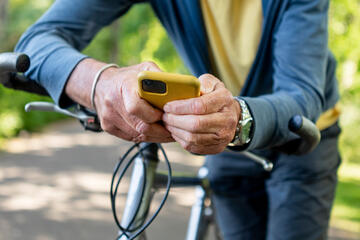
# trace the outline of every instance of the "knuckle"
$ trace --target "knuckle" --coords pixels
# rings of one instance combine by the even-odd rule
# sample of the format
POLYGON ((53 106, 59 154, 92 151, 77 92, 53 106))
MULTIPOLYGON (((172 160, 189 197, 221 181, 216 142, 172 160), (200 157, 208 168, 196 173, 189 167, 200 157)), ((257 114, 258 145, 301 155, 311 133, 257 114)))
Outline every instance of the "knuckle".
POLYGON ((120 137, 124 140, 128 141, 132 141, 132 136, 126 135, 122 135, 124 136, 118 136, 120 137))
POLYGON ((222 139, 219 135, 215 134, 214 133, 211 137, 211 141, 216 144, 221 142, 222 140, 222 139))
POLYGON ((228 104, 233 102, 233 100, 234 100, 232 95, 231 92, 224 88, 225 89, 221 90, 221 93, 224 97, 226 103, 228 103, 228 104))
POLYGON ((109 97, 105 97, 104 100, 104 105, 106 109, 108 109, 112 108, 113 104, 113 102, 111 98, 109 97))
POLYGON ((199 98, 193 101, 191 106, 192 108, 193 113, 196 114, 202 114, 206 112, 207 111, 206 107, 207 107, 202 98, 199 98))
POLYGON ((230 129, 231 129, 235 128, 237 124, 237 120, 236 117, 230 117, 232 118, 228 118, 227 123, 227 127, 228 125, 230 129))
POLYGON ((136 125, 135 128, 138 133, 142 134, 146 134, 148 131, 150 126, 144 122, 143 121, 139 121, 136 125))
POLYGON ((220 140, 224 140, 227 139, 228 133, 229 132, 225 129, 221 129, 217 132, 219 133, 217 134, 220 140))
POLYGON ((126 111, 131 115, 137 115, 139 112, 139 108, 136 103, 132 104, 128 104, 126 107, 126 111))
POLYGON ((189 143, 185 143, 183 147, 184 149, 190 152, 192 152, 192 145, 189 143))
POLYGON ((100 121, 103 126, 103 124, 108 127, 109 127, 113 125, 112 123, 113 121, 112 122, 113 118, 112 115, 110 111, 106 111, 101 117, 101 121, 100 121))
POLYGON ((195 134, 192 134, 190 133, 186 135, 185 138, 187 139, 185 139, 187 143, 191 145, 199 143, 198 142, 195 134))
POLYGON ((145 61, 142 63, 144 70, 149 70, 154 68, 158 68, 156 64, 157 63, 155 63, 152 61, 145 61))
POLYGON ((207 79, 213 79, 214 78, 213 75, 212 75, 208 73, 204 73, 206 74, 202 74, 199 78, 204 80, 207 79))
POLYGON ((230 94, 231 96, 231 94, 226 88, 224 83, 219 80, 218 80, 216 84, 216 87, 219 87, 224 90, 228 92, 228 94, 230 94))
POLYGON ((138 135, 133 137, 131 140, 133 142, 139 143, 144 142, 145 142, 147 138, 146 137, 146 136, 142 134, 138 134, 138 135))
POLYGON ((196 130, 197 132, 198 128, 199 130, 202 124, 202 120, 199 118, 195 118, 193 121, 191 128, 191 130, 195 132, 196 130))
POLYGON ((225 140, 227 140, 224 142, 229 142, 233 140, 234 136, 234 134, 229 132, 227 135, 225 140))
POLYGON ((114 128, 112 124, 108 124, 110 123, 106 121, 102 121, 104 122, 101 122, 101 127, 105 132, 109 132, 109 133, 113 132, 114 128))
POLYGON ((101 124, 101 128, 104 130, 102 131, 109 132, 110 128, 107 124, 101 124))

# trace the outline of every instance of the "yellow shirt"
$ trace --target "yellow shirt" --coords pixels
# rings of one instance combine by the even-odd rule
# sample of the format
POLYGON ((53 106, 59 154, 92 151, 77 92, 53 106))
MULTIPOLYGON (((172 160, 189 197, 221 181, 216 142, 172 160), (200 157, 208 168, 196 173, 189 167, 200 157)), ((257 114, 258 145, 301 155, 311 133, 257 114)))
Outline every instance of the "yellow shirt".
POLYGON ((262 11, 262 5, 261 0, 201 0, 201 6, 207 33, 210 46, 210 53, 212 56, 212 61, 218 76, 224 83, 227 88, 231 91, 233 95, 239 95, 241 89, 246 79, 256 55, 261 36, 263 16, 262 11))

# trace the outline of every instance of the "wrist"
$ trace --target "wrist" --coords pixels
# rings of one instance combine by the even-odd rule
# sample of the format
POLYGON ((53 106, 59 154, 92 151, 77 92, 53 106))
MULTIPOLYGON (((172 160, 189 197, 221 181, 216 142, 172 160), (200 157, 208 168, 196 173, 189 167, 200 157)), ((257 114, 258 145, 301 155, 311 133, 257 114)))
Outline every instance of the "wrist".
POLYGON ((104 96, 110 92, 108 91, 107 93, 102 90, 104 89, 109 89, 107 86, 108 82, 111 82, 110 84, 114 85, 110 87, 110 89, 115 87, 117 86, 112 83, 112 81, 111 80, 117 72, 119 68, 119 66, 115 64, 106 64, 101 67, 96 73, 95 77, 93 79, 90 97, 91 107, 92 109, 96 111, 96 103, 99 102, 99 97, 104 96))
POLYGON ((102 67, 106 65, 105 63, 96 60, 91 58, 87 58, 78 63, 78 64, 73 71, 69 77, 65 86, 65 94, 71 99, 75 102, 87 108, 91 108, 91 90, 94 78, 97 73, 102 67))

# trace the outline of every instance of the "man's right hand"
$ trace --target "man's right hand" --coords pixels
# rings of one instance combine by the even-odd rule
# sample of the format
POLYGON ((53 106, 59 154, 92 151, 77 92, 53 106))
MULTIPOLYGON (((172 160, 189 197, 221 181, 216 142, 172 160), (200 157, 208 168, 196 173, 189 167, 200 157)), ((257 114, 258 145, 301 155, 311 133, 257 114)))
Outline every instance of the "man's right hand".
MULTIPOLYGON (((95 94, 95 105, 101 124, 102 129, 107 132, 122 139, 135 142, 172 142, 173 140, 170 133, 159 123, 162 117, 162 111, 153 107, 144 100, 139 97, 137 90, 138 86, 137 81, 137 76, 140 71, 161 71, 157 65, 151 62, 145 62, 140 64, 122 68, 110 68, 106 70, 101 74, 96 87, 95 94)), ((66 94, 76 102, 90 108, 90 93, 93 79, 99 69, 106 64, 90 59, 85 59, 79 63, 71 75, 66 86, 66 94)))

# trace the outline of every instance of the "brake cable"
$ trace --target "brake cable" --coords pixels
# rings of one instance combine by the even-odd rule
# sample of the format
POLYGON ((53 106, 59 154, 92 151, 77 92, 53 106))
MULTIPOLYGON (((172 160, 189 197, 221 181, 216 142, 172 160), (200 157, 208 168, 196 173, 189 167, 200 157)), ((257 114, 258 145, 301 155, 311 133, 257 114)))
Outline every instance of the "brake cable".
POLYGON ((140 198, 143 199, 146 182, 146 167, 144 159, 143 151, 147 149, 151 145, 147 145, 142 148, 138 142, 131 147, 127 151, 119 160, 115 167, 112 177, 110 190, 110 194, 111 206, 114 219, 116 224, 119 229, 119 233, 116 239, 118 240, 125 236, 129 240, 135 239, 138 236, 150 225, 159 213, 166 201, 170 190, 171 185, 172 173, 171 166, 165 151, 161 144, 157 143, 156 145, 160 150, 164 158, 167 167, 168 175, 165 193, 157 209, 151 217, 145 222, 147 214, 143 214, 141 223, 133 228, 130 228, 134 222, 139 210, 141 206, 142 201, 138 202, 135 213, 127 226, 122 226, 119 221, 116 208, 116 199, 119 185, 125 174, 130 166, 139 155, 141 156, 143 168, 143 173, 144 179, 142 185, 142 190, 140 198), (130 154, 136 147, 138 150, 130 159, 126 164, 120 172, 121 167, 130 154))

